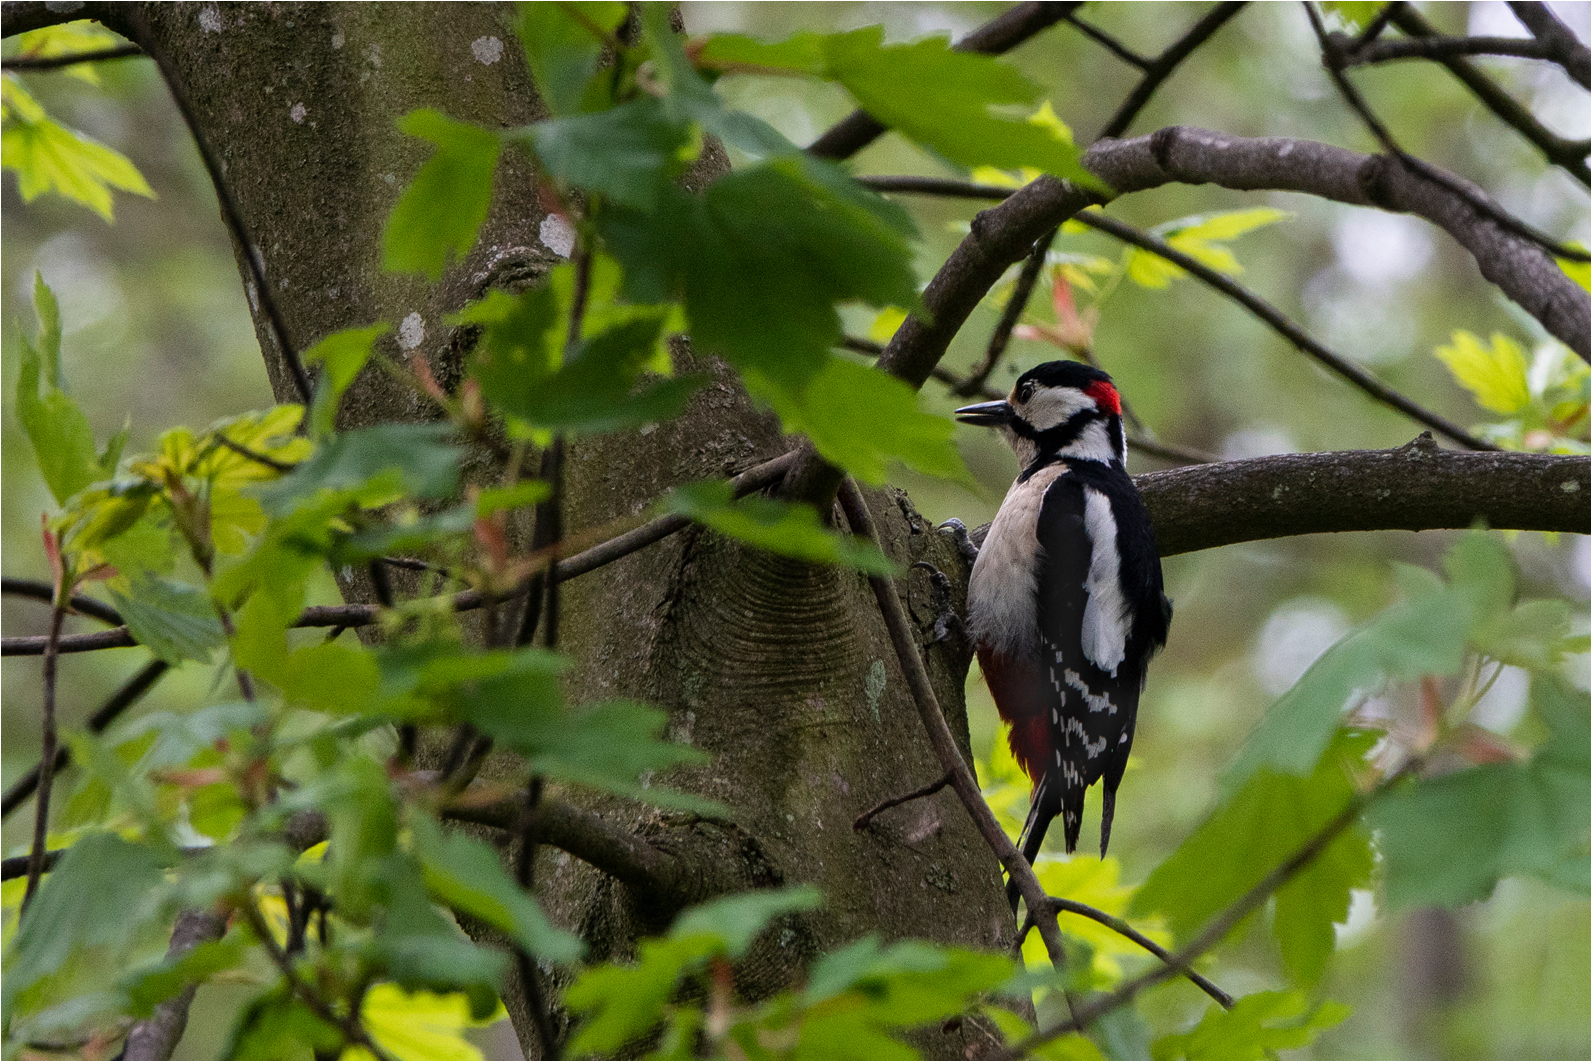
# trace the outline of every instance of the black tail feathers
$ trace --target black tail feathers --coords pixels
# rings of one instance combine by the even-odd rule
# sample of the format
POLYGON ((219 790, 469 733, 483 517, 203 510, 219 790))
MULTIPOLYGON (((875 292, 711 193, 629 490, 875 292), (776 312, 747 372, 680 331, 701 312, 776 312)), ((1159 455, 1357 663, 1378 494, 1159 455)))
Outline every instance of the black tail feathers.
MULTIPOLYGON (((1031 866, 1037 857, 1046 833, 1053 819, 1059 815, 1063 818, 1066 853, 1072 854, 1076 849, 1081 829, 1086 787, 1068 787, 1060 779, 1048 774, 1044 776, 1032 796, 1029 813, 1018 841, 1018 847, 1031 866)), ((1115 810, 1116 789, 1121 777, 1120 771, 1115 778, 1110 772, 1104 780, 1100 854, 1103 860, 1107 853, 1115 810)), ((1007 894, 1012 910, 1016 914, 1020 896, 1016 880, 1009 876, 1007 894)))

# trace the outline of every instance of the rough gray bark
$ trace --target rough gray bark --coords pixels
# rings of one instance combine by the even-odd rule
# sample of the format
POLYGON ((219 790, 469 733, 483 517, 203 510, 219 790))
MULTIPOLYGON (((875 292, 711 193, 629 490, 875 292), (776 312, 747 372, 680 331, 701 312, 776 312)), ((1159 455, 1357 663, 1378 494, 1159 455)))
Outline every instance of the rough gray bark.
MULTIPOLYGON (((770 992, 815 954, 869 931, 1002 949, 1012 934, 995 863, 951 794, 890 814, 873 833, 855 835, 851 820, 876 801, 939 775, 866 583, 861 576, 779 560, 707 534, 688 532, 573 583, 564 594, 560 644, 575 660, 566 688, 573 702, 631 696, 668 708, 674 735, 713 755, 712 763, 657 782, 712 796, 734 810, 733 824, 661 813, 641 805, 562 794, 641 834, 658 847, 716 870, 710 884, 814 883, 829 902, 748 961, 740 975, 748 992, 770 992)), ((441 322, 493 283, 524 283, 554 260, 537 236, 541 217, 529 164, 512 152, 504 157, 495 204, 475 251, 434 286, 379 270, 379 237, 386 214, 429 150, 396 132, 395 119, 415 107, 436 107, 456 118, 504 128, 537 119, 537 102, 502 7, 484 5, 147 5, 119 20, 168 57, 229 179, 296 346, 302 347, 334 330, 379 320, 423 323, 422 351, 444 385, 458 380, 467 342, 441 322), (505 44, 497 61, 482 62, 471 43, 494 37, 505 44)), ((776 425, 723 378, 700 394, 682 418, 651 431, 577 442, 568 456, 566 528, 577 529, 636 514, 669 485, 738 470, 783 448, 776 425)), ((552 915, 588 938, 594 958, 629 956, 635 934, 657 930, 670 913, 580 862, 544 846, 536 875, 552 915)), ((902 562, 924 559, 960 577, 958 554, 898 496, 877 495, 887 545, 902 562)), ((426 417, 422 404, 368 371, 344 402, 347 425, 426 417)), ((939 696, 964 744, 963 650, 942 648, 932 655, 939 696)), ((256 316, 275 394, 295 398, 272 338, 256 316)), ((533 1052, 536 1038, 516 986, 507 999, 524 1047, 533 1052)), ((928 626, 926 575, 900 581, 928 626)), ((932 1052, 962 1055, 964 1034, 932 1035, 932 1052)), ((511 758, 494 756, 485 776, 513 773, 511 758)), ((479 479, 497 473, 484 455, 466 474, 479 479)))
MULTIPOLYGON (((122 1058, 129 1060, 163 1060, 171 1057, 186 1028, 189 1009, 198 986, 190 984, 175 996, 158 1005, 151 1016, 134 1024, 126 1038, 122 1058)), ((166 958, 175 959, 184 955, 202 943, 219 939, 225 930, 225 920, 213 912, 197 910, 187 910, 179 914, 166 958)))

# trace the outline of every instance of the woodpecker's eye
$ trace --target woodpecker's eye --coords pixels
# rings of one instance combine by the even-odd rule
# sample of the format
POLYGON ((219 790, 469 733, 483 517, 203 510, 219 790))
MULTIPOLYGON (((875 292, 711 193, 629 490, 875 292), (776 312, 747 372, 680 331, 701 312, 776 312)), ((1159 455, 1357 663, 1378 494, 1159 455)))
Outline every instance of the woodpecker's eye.
POLYGON ((1019 385, 1016 394, 1016 398, 1019 403, 1027 403, 1033 395, 1035 384, 1031 381, 1019 385))

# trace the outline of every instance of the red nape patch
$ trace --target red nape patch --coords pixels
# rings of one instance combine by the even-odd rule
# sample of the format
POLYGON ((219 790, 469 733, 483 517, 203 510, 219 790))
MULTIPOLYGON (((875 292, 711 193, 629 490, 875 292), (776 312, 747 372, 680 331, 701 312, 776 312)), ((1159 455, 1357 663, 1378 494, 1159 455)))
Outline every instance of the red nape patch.
POLYGON ((1097 381, 1092 383, 1085 389, 1085 393, 1095 400, 1100 409, 1116 415, 1121 415, 1121 403, 1119 393, 1110 383, 1103 381, 1097 381))

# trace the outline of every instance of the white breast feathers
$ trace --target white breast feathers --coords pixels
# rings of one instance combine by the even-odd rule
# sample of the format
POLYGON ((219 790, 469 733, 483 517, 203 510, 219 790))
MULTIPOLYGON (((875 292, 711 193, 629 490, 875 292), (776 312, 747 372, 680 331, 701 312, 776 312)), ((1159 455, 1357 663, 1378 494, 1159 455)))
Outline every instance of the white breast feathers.
POLYGON ((1041 469, 1026 481, 1015 482, 1009 490, 979 552, 969 583, 969 627, 975 640, 1009 656, 1033 656, 1040 650, 1036 595, 1040 549, 1036 528, 1044 497, 1053 482, 1067 470, 1065 464, 1059 463, 1041 469))
POLYGON ((1085 487, 1085 530, 1092 543, 1091 560, 1086 589, 1088 595, 1083 617, 1081 637, 1083 653, 1098 667, 1114 676, 1125 655, 1130 622, 1128 606, 1122 592, 1116 524, 1108 498, 1099 491, 1085 487))

